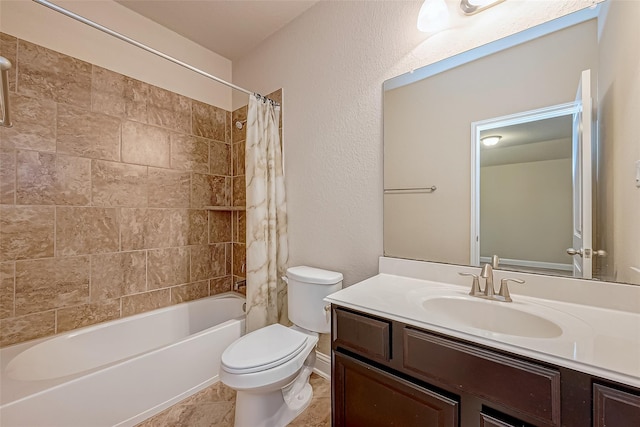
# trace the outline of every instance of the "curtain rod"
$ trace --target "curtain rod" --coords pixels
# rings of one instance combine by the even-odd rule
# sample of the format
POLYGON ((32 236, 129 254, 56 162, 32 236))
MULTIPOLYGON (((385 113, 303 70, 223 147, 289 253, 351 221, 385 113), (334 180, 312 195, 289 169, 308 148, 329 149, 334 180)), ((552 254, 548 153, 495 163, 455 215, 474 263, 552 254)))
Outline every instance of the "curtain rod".
POLYGON ((186 63, 124 35, 99 24, 61 7, 46 0, 32 0, 35 2, 96 29, 160 57, 197 73, 231 88, 245 93, 249 95, 254 95, 265 100, 268 100, 277 106, 281 104, 266 97, 233 84, 186 63))

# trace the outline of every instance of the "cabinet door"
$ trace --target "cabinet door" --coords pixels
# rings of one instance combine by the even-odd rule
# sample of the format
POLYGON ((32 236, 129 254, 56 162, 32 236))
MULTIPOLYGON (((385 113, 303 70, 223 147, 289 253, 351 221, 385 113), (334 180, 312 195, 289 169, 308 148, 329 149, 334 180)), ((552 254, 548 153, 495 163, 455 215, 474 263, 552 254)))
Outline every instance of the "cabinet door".
POLYGON ((426 389, 386 372, 339 353, 334 353, 334 367, 332 379, 334 383, 333 427, 370 427, 387 426, 410 427, 451 427, 458 426, 458 403, 454 400, 426 389))
POLYGON ((593 427, 621 427, 640 426, 640 395, 633 394, 620 390, 598 384, 594 384, 593 388, 594 418, 593 427))

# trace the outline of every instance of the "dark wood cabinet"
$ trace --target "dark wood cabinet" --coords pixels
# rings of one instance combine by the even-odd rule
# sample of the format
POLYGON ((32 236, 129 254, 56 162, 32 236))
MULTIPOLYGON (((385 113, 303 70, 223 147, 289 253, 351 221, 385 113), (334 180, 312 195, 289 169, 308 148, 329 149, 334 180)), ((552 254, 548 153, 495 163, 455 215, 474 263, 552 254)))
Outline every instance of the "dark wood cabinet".
POLYGON ((594 414, 593 423, 593 427, 619 427, 640 426, 640 395, 613 388, 599 384, 593 384, 593 391, 594 414))
POLYGON ((428 331, 396 321, 333 306, 332 350, 333 426, 364 427, 389 426, 454 427, 556 426, 561 427, 621 427, 640 426, 640 390, 571 370, 428 331))
POLYGON ((333 360, 333 377, 336 394, 342 398, 334 401, 334 412, 341 415, 334 417, 334 427, 370 427, 383 426, 416 427, 428 426, 451 427, 458 427, 458 405, 456 401, 386 372, 344 355, 336 354, 333 360))

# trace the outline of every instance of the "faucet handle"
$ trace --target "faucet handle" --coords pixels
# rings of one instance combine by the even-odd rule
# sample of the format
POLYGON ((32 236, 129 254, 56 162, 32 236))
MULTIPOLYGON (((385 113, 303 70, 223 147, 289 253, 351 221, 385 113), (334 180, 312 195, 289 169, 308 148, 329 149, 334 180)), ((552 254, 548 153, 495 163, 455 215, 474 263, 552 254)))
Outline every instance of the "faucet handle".
POLYGON ((512 302, 509 291, 508 286, 508 282, 511 281, 516 283, 523 284, 526 282, 523 280, 512 278, 503 278, 505 279, 501 279, 501 285, 499 291, 499 296, 503 297, 505 302, 512 302))
POLYGON ((471 290, 468 295, 474 296, 478 296, 481 292, 481 291, 479 283, 479 276, 473 273, 459 272, 458 274, 462 276, 469 276, 473 277, 472 286, 471 290))

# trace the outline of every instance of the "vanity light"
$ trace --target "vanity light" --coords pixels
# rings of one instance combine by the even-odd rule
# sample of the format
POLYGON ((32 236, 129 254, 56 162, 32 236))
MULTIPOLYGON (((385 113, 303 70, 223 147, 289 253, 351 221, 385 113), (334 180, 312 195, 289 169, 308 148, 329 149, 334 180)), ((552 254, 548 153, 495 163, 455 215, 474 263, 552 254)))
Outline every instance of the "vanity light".
POLYGON ((504 1, 505 0, 460 0, 460 7, 462 11, 465 15, 472 15, 482 11, 504 1))
POLYGON ((422 32, 426 32, 433 33, 441 30, 449 26, 449 11, 445 2, 445 0, 425 0, 419 12, 417 23, 417 28, 422 32))
POLYGON ((483 145, 488 147, 491 146, 495 146, 499 142, 502 137, 500 136, 488 136, 480 139, 483 145))

